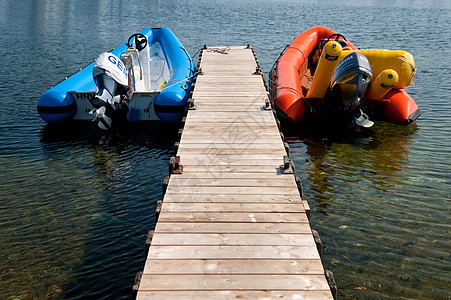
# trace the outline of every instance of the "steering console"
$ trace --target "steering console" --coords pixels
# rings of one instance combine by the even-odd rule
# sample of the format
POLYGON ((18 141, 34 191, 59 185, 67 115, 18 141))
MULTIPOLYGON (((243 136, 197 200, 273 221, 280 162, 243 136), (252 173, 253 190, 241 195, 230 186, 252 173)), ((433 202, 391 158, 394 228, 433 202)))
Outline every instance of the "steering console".
POLYGON ((128 48, 132 46, 132 40, 134 37, 135 46, 138 51, 141 51, 147 46, 148 42, 147 37, 144 35, 140 33, 136 33, 129 37, 127 44, 128 48))

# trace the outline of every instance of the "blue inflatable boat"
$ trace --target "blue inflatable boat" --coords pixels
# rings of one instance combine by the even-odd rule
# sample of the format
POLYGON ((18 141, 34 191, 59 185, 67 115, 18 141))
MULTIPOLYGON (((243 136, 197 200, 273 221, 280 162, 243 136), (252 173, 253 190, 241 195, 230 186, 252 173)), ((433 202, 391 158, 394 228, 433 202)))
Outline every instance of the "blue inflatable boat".
POLYGON ((37 109, 42 119, 49 123, 58 123, 69 119, 82 120, 97 120, 99 127, 110 130, 113 120, 118 119, 132 122, 142 120, 159 120, 170 123, 179 121, 183 116, 193 80, 195 67, 191 58, 176 36, 167 28, 149 28, 131 36, 127 42, 110 52, 101 54, 94 62, 53 87, 41 96, 37 105, 37 109))

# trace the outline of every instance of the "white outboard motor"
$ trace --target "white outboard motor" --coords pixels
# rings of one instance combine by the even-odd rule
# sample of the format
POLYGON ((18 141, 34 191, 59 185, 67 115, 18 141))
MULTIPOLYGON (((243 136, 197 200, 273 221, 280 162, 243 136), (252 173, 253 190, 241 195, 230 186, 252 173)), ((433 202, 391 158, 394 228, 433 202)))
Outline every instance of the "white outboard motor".
POLYGON ((93 121, 97 121, 100 128, 107 130, 111 128, 113 120, 125 115, 128 111, 128 107, 123 100, 126 99, 128 88, 128 79, 126 67, 120 59, 114 54, 105 52, 99 55, 95 62, 93 69, 93 75, 94 81, 98 89, 96 96, 90 100, 91 104, 97 109, 90 112, 96 115, 93 121))

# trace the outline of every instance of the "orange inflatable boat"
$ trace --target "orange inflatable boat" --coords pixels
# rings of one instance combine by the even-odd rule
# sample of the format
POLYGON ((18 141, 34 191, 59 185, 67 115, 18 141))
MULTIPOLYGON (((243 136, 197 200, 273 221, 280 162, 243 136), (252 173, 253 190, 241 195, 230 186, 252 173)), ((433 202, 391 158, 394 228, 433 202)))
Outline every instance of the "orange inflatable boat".
POLYGON ((373 120, 382 120, 401 125, 408 125, 414 123, 421 113, 415 101, 406 93, 404 89, 414 83, 416 67, 413 57, 409 52, 398 50, 360 50, 342 35, 326 27, 318 26, 310 29, 299 35, 283 51, 270 72, 270 94, 276 111, 281 119, 291 122, 299 122, 308 118, 324 118, 347 122, 348 127, 369 127, 373 125, 373 120))

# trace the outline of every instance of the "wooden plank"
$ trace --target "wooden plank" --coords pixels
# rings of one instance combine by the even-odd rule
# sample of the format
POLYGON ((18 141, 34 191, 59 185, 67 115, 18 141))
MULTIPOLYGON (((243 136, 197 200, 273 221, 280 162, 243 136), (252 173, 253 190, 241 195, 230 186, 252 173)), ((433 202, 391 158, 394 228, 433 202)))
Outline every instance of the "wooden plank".
POLYGON ((211 149, 220 150, 236 150, 240 153, 245 150, 255 149, 254 150, 266 149, 266 152, 272 153, 273 150, 278 150, 283 149, 283 143, 281 140, 271 144, 253 143, 231 143, 227 142, 217 143, 213 144, 208 142, 188 143, 183 143, 179 145, 178 149, 202 149, 207 150, 211 149))
MULTIPOLYGON (((231 46, 209 45, 206 52, 205 50, 204 53, 205 56, 205 53, 214 53, 213 49, 226 49, 228 53, 229 52, 233 52, 235 51, 239 54, 248 52, 252 54, 252 53, 251 49, 246 46, 248 45, 231 46)), ((234 53, 234 57, 238 54, 234 53)))
POLYGON ((334 299, 330 291, 317 291, 319 290, 311 291, 304 290, 300 291, 299 290, 291 291, 277 291, 261 290, 257 291, 253 290, 248 290, 244 291, 240 290, 201 291, 198 290, 194 291, 152 291, 140 290, 137 295, 137 299, 148 300, 146 299, 159 300, 175 299, 180 300, 202 300, 206 299, 227 300, 233 299, 248 300, 254 300, 258 299, 262 300, 277 299, 282 300, 289 299, 330 300, 334 299))
POLYGON ((266 124, 260 125, 251 123, 248 127, 247 124, 228 123, 215 123, 219 125, 216 127, 210 123, 204 124, 204 128, 199 124, 191 123, 187 124, 183 131, 187 135, 203 134, 204 135, 208 134, 213 135, 220 135, 228 133, 233 133, 238 134, 247 133, 245 134, 253 133, 258 136, 264 135, 268 135, 275 136, 276 141, 277 140, 281 139, 280 133, 277 127, 266 124))
POLYGON ((264 223, 270 222, 275 223, 309 223, 309 220, 304 212, 290 213, 277 213, 235 212, 231 213, 223 212, 184 212, 182 213, 178 212, 164 211, 164 213, 160 214, 159 221, 162 222, 207 222, 230 223, 247 223, 251 220, 252 221, 264 223))
POLYGON ((221 131, 225 129, 242 130, 247 130, 251 131, 254 130, 258 132, 267 130, 268 131, 274 131, 279 132, 278 128, 273 123, 259 124, 251 123, 247 124, 235 123, 226 123, 216 122, 202 123, 204 124, 188 121, 190 122, 186 121, 184 125, 183 130, 212 130, 216 129, 217 131, 221 131))
POLYGON ((268 93, 258 93, 258 95, 254 95, 247 93, 240 93, 244 95, 242 95, 236 94, 240 91, 234 91, 234 94, 229 94, 229 93, 217 95, 202 94, 202 92, 199 92, 195 90, 195 91, 199 93, 196 97, 191 97, 196 101, 202 100, 207 101, 222 101, 222 102, 235 104, 236 103, 249 102, 264 101, 268 98, 268 93))
POLYGON ((249 83, 257 83, 261 85, 263 85, 264 82, 261 76, 254 75, 244 76, 222 77, 203 75, 197 77, 195 87, 198 88, 199 84, 202 83, 208 83, 229 84, 234 84, 239 85, 244 82, 249 83))
POLYGON ((161 246, 151 245, 149 252, 149 256, 153 259, 320 259, 318 252, 315 247, 311 246, 298 245, 294 246, 216 246, 161 246))
MULTIPOLYGON (((260 117, 254 117, 251 113, 243 112, 248 115, 232 117, 224 116, 219 116, 216 118, 212 118, 213 116, 208 117, 206 116, 196 116, 191 119, 190 122, 194 122, 199 124, 202 123, 222 123, 235 124, 239 124, 238 121, 242 118, 246 118, 246 122, 242 126, 253 123, 261 125, 261 126, 269 124, 274 121, 275 122, 272 116, 260 117)), ((210 112, 206 115, 213 114, 220 114, 224 112, 210 112)), ((190 113, 187 114, 190 115, 190 113)))
POLYGON ((265 111, 261 111, 257 114, 249 112, 213 112, 206 114, 203 112, 192 110, 188 112, 188 117, 193 121, 198 121, 221 123, 226 123, 237 124, 242 123, 243 125, 249 123, 261 123, 265 124, 272 121, 275 126, 275 120, 273 114, 269 112, 265 111))
MULTIPOLYGON (((238 149, 230 148, 214 148, 210 147, 206 148, 196 148, 194 147, 190 148, 184 147, 178 149, 177 154, 178 156, 189 155, 230 155, 242 153, 238 149)), ((272 149, 266 148, 260 147, 262 148, 255 148, 245 149, 245 152, 250 155, 257 155, 270 152, 275 156, 283 157, 287 152, 279 147, 272 149)))
MULTIPOLYGON (((167 203, 163 203, 162 211, 193 212, 227 212, 231 213, 237 211, 254 213, 259 212, 264 212, 268 213, 277 212, 286 213, 304 211, 304 207, 302 203, 284 204, 255 203, 200 203, 196 202, 180 203, 167 203)), ((253 218, 249 218, 249 222, 251 219, 256 220, 253 218)))
POLYGON ((210 76, 213 73, 220 73, 225 74, 229 73, 234 75, 239 74, 252 75, 258 65, 254 62, 246 62, 243 60, 241 64, 237 65, 237 63, 232 61, 217 61, 211 60, 211 62, 207 64, 208 63, 201 63, 200 66, 202 68, 202 72, 210 76))
POLYGON ((211 139, 218 138, 224 140, 243 140, 244 143, 247 140, 252 143, 253 142, 261 139, 265 139, 267 140, 272 139, 276 141, 282 140, 281 139, 280 133, 275 130, 273 132, 272 130, 260 131, 261 132, 255 131, 254 133, 254 137, 250 136, 253 132, 245 127, 236 128, 232 127, 233 128, 222 129, 224 130, 219 129, 215 132, 207 129, 203 131, 196 131, 192 130, 186 131, 181 135, 186 139, 190 138, 194 139, 198 137, 205 139, 211 139))
POLYGON ((207 144, 205 143, 212 144, 212 147, 216 147, 216 144, 243 144, 247 145, 258 144, 274 144, 283 146, 283 142, 280 137, 280 135, 273 134, 271 135, 264 135, 260 136, 256 133, 253 137, 248 130, 241 130, 239 129, 235 131, 235 136, 230 136, 234 132, 231 128, 230 130, 224 131, 224 135, 220 134, 216 135, 204 135, 203 137, 199 137, 188 134, 182 134, 180 144, 186 143, 207 144))
POLYGON ((320 260, 301 260, 291 259, 283 260, 279 259, 275 260, 245 260, 241 259, 217 260, 213 259, 209 260, 166 260, 162 263, 158 260, 148 259, 143 273, 164 274, 239 274, 315 274, 320 275, 325 273, 320 260))
POLYGON ((261 178, 254 178, 256 177, 248 178, 238 177, 235 173, 228 178, 218 178, 213 176, 213 174, 209 174, 202 178, 195 176, 174 176, 170 182, 171 186, 185 187, 200 186, 221 186, 225 187, 232 186, 269 186, 292 187, 296 184, 293 176, 270 176, 270 178, 266 178, 262 175, 261 178))
POLYGON ((214 166, 218 167, 223 166, 246 166, 251 164, 255 167, 261 166, 266 167, 270 166, 274 168, 283 164, 283 158, 271 159, 259 160, 255 161, 243 158, 234 160, 225 155, 221 155, 217 156, 213 155, 197 155, 189 156, 191 155, 186 155, 181 158, 181 164, 184 166, 192 165, 199 166, 214 166))
POLYGON ((237 64, 241 62, 252 64, 252 63, 256 64, 256 62, 252 60, 249 59, 252 54, 250 52, 248 53, 241 53, 235 52, 232 58, 232 55, 208 55, 210 54, 204 52, 205 55, 202 56, 202 62, 200 63, 203 63, 207 65, 212 65, 216 63, 223 63, 229 65, 237 64))
MULTIPOLYGON (((258 124, 252 123, 248 126, 247 124, 229 123, 216 123, 221 125, 214 129, 211 123, 205 123, 202 129, 199 123, 190 122, 192 123, 187 124, 188 129, 184 129, 182 133, 185 133, 185 136, 194 135, 198 135, 229 136, 229 138, 231 134, 238 135, 249 135, 253 132, 256 137, 267 136, 273 136, 276 141, 281 140, 281 136, 279 130, 275 127, 268 126, 268 124, 258 124)), ((249 143, 253 142, 254 139, 250 139, 249 143)))
POLYGON ((209 109, 211 110, 214 109, 229 109, 227 110, 236 109, 233 111, 244 111, 248 112, 250 110, 255 113, 264 110, 265 101, 260 100, 247 103, 242 103, 244 102, 234 104, 232 103, 225 103, 217 101, 212 101, 196 100, 195 102, 197 111, 209 109))
POLYGON ((218 155, 209 155, 205 154, 199 155, 193 155, 185 154, 181 159, 181 163, 189 163, 189 161, 195 160, 196 162, 199 160, 225 160, 229 161, 233 160, 237 164, 241 164, 241 161, 244 161, 248 163, 254 163, 257 165, 259 165, 258 161, 262 162, 262 164, 265 163, 272 164, 274 160, 276 164, 283 163, 283 157, 276 155, 272 155, 268 154, 267 156, 263 155, 253 155, 244 153, 242 154, 218 155))
POLYGON ((225 165, 217 165, 212 162, 207 162, 206 160, 205 165, 195 165, 183 164, 184 172, 195 173, 195 174, 200 173, 207 173, 218 174, 219 178, 221 173, 250 173, 248 172, 265 173, 273 174, 276 172, 280 172, 280 168, 274 165, 275 166, 243 165, 231 165, 233 164, 225 165))
MULTIPOLYGON (((238 186, 233 186, 225 188, 220 186, 202 186, 201 189, 202 193, 211 194, 228 194, 239 195, 237 194, 254 196, 267 195, 290 194, 299 196, 299 192, 296 186, 288 187, 260 187, 262 186, 252 187, 245 186, 243 187, 238 186)), ((176 194, 191 193, 191 190, 188 188, 182 188, 174 186, 169 185, 166 192, 168 194, 176 194)))
POLYGON ((160 232, 171 233, 282 233, 287 234, 308 233, 312 233, 309 224, 301 223, 263 223, 253 222, 250 217, 248 223, 228 223, 226 224, 205 222, 207 223, 189 223, 179 222, 181 223, 173 222, 169 223, 163 222, 157 222, 155 232, 162 233, 160 232))
POLYGON ((243 100, 236 99, 233 101, 227 101, 227 98, 219 97, 213 97, 209 98, 205 97, 201 98, 200 97, 192 98, 195 104, 200 107, 202 106, 221 107, 243 107, 248 108, 263 107, 263 106, 267 100, 262 96, 257 97, 251 97, 243 98, 243 100))
POLYGON ((192 96, 193 98, 202 97, 213 97, 218 98, 222 97, 227 98, 235 97, 240 98, 244 97, 257 99, 258 98, 267 97, 267 92, 262 91, 264 90, 254 92, 250 92, 235 90, 237 91, 220 92, 212 90, 213 91, 204 91, 194 89, 192 96))
POLYGON ((203 72, 208 75, 226 76, 245 75, 249 75, 253 73, 247 70, 237 69, 230 70, 224 69, 220 70, 216 70, 213 68, 210 68, 203 70, 203 72))
POLYGON ((195 84, 195 88, 209 89, 220 86, 221 87, 232 87, 236 89, 246 88, 250 86, 254 87, 258 89, 263 89, 266 91, 262 77, 258 75, 254 75, 253 77, 248 77, 234 78, 232 77, 227 80, 222 80, 217 77, 213 79, 215 77, 210 77, 210 80, 202 80, 202 76, 198 76, 199 80, 196 80, 195 84))
POLYGON ((235 66, 240 63, 242 63, 248 65, 256 65, 256 61, 249 60, 249 55, 247 54, 242 55, 238 54, 235 54, 232 60, 230 55, 208 55, 202 56, 201 66, 203 64, 202 63, 207 66, 217 66, 222 63, 222 66, 235 66))
POLYGON ((211 147, 215 147, 216 143, 227 144, 247 144, 245 145, 254 144, 266 144, 281 145, 283 148, 283 143, 280 139, 276 139, 273 137, 262 136, 261 138, 257 138, 246 133, 246 134, 241 135, 231 138, 226 137, 228 136, 212 136, 201 138, 203 137, 190 136, 186 136, 186 137, 182 135, 180 142, 181 143, 201 144, 199 143, 207 144, 211 144, 211 147), (245 143, 247 139, 248 143, 245 143))
MULTIPOLYGON (((223 86, 225 85, 217 85, 213 84, 206 87, 202 88, 202 92, 207 92, 228 93, 234 93, 237 87, 229 85, 223 86)), ((266 93, 266 89, 262 86, 260 86, 252 84, 250 85, 244 84, 243 86, 239 87, 240 93, 246 92, 244 93, 250 94, 261 95, 266 93)))
MULTIPOLYGON (((231 113, 233 112, 227 113, 228 112, 222 113, 215 113, 209 114, 209 117, 213 118, 218 117, 225 116, 233 120, 239 120, 242 122, 246 123, 249 115, 254 115, 255 120, 256 119, 260 119, 269 118, 275 121, 273 112, 269 111, 261 111, 260 113, 256 114, 251 114, 246 112, 240 113, 231 113)), ((189 111, 189 118, 201 117, 205 116, 205 114, 201 112, 197 112, 196 110, 193 110, 189 111)))
POLYGON ((160 233, 153 238, 152 245, 159 246, 172 246, 170 245, 179 246, 212 246, 216 245, 221 246, 228 246, 232 245, 239 246, 241 245, 246 246, 274 246, 301 245, 315 245, 315 242, 311 234, 249 234, 251 233, 243 234, 217 234, 219 233, 211 234, 174 234, 160 233))
POLYGON ((186 173, 184 172, 180 174, 171 174, 171 181, 178 182, 181 180, 183 181, 187 180, 214 179, 234 179, 257 180, 265 180, 260 182, 270 181, 291 182, 295 182, 295 177, 291 174, 285 174, 277 173, 271 174, 251 173, 253 172, 245 173, 224 173, 220 174, 204 173, 186 173))
POLYGON ((192 188, 189 192, 185 190, 184 193, 178 193, 170 194, 166 193, 164 200, 165 203, 176 202, 209 202, 213 203, 218 202, 225 202, 232 203, 236 202, 241 203, 301 203, 301 200, 299 196, 299 192, 292 191, 294 194, 281 194, 273 195, 275 194, 259 195, 237 194, 208 194, 199 188, 192 188))
POLYGON ((211 275, 207 276, 197 275, 186 275, 183 280, 173 281, 178 276, 170 275, 165 275, 155 276, 145 274, 142 281, 144 290, 164 290, 168 289, 175 290, 226 290, 230 289, 247 290, 256 290, 260 289, 265 290, 327 290, 328 287, 327 282, 321 275, 312 275, 308 276, 298 275, 253 275, 250 281, 248 275, 211 275), (146 285, 147 280, 152 281, 152 285, 146 285))
POLYGON ((225 105, 221 103, 202 103, 196 102, 196 111, 201 112, 234 112, 257 113, 261 111, 265 110, 265 102, 251 103, 249 104, 225 105))
POLYGON ((218 275, 214 274, 202 275, 184 275, 182 281, 178 275, 165 275, 161 274, 157 275, 143 274, 141 281, 143 290, 181 290, 185 291, 196 290, 202 290, 206 291, 211 290, 298 290, 329 290, 328 284, 323 275, 253 275, 251 279, 248 275, 230 275, 226 274, 218 275))

